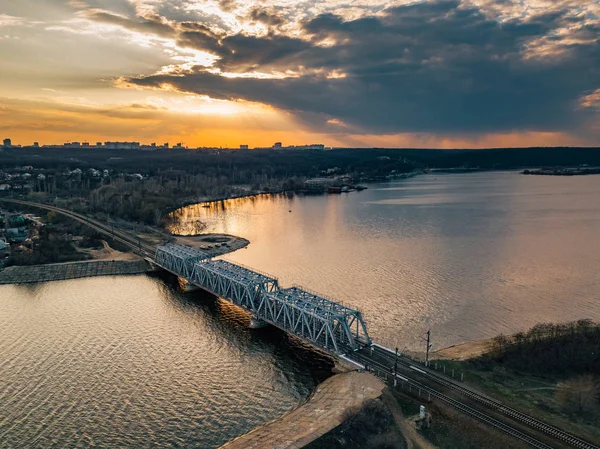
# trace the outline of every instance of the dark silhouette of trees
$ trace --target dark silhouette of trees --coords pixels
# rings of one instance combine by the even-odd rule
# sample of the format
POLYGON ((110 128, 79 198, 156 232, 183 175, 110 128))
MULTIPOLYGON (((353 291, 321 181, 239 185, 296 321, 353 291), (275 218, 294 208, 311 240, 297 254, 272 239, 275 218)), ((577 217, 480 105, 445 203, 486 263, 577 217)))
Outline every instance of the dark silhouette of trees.
POLYGON ((498 336, 493 339, 486 354, 473 361, 485 365, 491 362, 495 362, 519 372, 525 372, 537 375, 566 379, 570 377, 586 373, 600 376, 600 325, 588 319, 584 319, 577 321, 558 324, 542 323, 535 326, 526 332, 520 332, 511 336, 498 336))

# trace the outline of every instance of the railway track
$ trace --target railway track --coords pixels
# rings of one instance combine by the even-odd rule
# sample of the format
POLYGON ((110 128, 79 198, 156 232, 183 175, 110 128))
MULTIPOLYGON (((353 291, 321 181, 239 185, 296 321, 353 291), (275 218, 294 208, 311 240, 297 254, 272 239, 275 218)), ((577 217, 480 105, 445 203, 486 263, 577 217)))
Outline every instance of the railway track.
POLYGON ((553 447, 489 415, 424 384, 399 374, 394 374, 390 372, 390 367, 363 354, 357 353, 346 354, 347 357, 364 366, 375 368, 376 373, 381 376, 381 372, 391 375, 401 382, 405 383, 411 387, 427 394, 432 398, 437 399, 466 414, 477 420, 486 424, 537 449, 554 449, 553 447))
MULTIPOLYGON (((490 409, 502 414, 545 434, 579 449, 600 449, 600 447, 586 441, 578 437, 539 420, 527 414, 513 408, 503 405, 501 402, 483 395, 475 391, 456 383, 444 376, 420 367, 415 366, 414 362, 404 357, 398 356, 398 364, 405 368, 413 370, 417 374, 435 382, 440 385, 446 388, 454 391, 490 409)), ((395 364, 395 352, 390 349, 375 344, 372 352, 390 363, 389 367, 395 364)))

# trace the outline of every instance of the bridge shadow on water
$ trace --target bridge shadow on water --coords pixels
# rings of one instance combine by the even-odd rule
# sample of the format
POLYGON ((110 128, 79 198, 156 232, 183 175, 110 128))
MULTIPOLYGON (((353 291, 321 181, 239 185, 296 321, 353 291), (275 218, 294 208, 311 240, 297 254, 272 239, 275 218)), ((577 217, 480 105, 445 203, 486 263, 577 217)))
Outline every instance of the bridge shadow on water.
POLYGON ((242 357, 265 357, 271 359, 275 367, 287 381, 311 390, 318 384, 332 375, 334 361, 332 357, 309 344, 273 326, 256 329, 250 328, 251 314, 240 308, 201 289, 186 291, 185 281, 170 273, 162 271, 151 276, 159 280, 171 294, 165 295, 172 307, 185 314, 196 316, 198 323, 203 325, 223 344, 238 351, 242 357))

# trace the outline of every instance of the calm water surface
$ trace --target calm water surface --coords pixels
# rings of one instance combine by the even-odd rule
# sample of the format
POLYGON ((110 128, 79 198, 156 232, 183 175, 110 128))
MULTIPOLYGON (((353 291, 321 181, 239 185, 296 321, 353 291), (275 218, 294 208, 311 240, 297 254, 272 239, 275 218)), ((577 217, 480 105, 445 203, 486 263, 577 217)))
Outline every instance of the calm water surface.
POLYGON ((396 182, 370 186, 367 191, 338 195, 300 197, 266 196, 215 203, 209 208, 190 206, 175 213, 177 221, 172 230, 187 234, 198 219, 208 222, 208 231, 236 234, 252 241, 248 248, 229 255, 229 259, 277 276, 283 285, 300 284, 358 308, 364 313, 373 337, 384 344, 415 349, 422 347, 421 336, 430 322, 434 343, 438 347, 525 329, 541 321, 562 321, 583 318, 600 319, 600 176, 566 177, 526 176, 513 172, 466 174, 433 174, 396 182))
POLYGON ((226 303, 202 294, 179 294, 162 281, 144 276, 96 278, 42 284, 35 286, 0 286, 0 448, 108 448, 183 447, 212 448, 284 413, 305 399, 328 366, 311 351, 287 339, 284 334, 274 329, 248 330, 249 317, 226 303))

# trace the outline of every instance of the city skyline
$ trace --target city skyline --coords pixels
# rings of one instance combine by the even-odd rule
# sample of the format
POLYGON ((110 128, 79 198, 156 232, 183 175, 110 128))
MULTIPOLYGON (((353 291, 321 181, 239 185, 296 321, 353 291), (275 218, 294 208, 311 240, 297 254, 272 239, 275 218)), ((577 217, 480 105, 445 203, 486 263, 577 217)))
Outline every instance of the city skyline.
POLYGON ((186 145, 182 142, 178 142, 172 145, 168 142, 160 143, 153 142, 145 143, 138 141, 98 141, 94 142, 82 141, 69 141, 62 143, 41 143, 36 141, 32 143, 21 143, 15 142, 10 138, 4 138, 0 147, 5 149, 26 148, 69 148, 74 149, 81 148, 85 149, 88 148, 92 149, 96 148, 111 149, 144 149, 148 150, 157 149, 200 149, 205 148, 236 149, 246 150, 250 149, 305 149, 322 150, 332 148, 319 143, 285 145, 280 141, 268 146, 255 146, 246 143, 232 146, 190 146, 186 145))
POLYGON ((324 142, 333 147, 421 147, 456 148, 600 145, 600 5, 591 2, 536 0, 497 2, 482 0, 407 1, 367 0, 356 4, 277 0, 265 2, 237 2, 233 0, 25 0, 0 6, 0 77, 0 110, 2 132, 14 142, 48 144, 71 141, 128 141, 181 142, 190 147, 236 147, 245 143, 253 147, 269 147, 275 142, 324 142))

